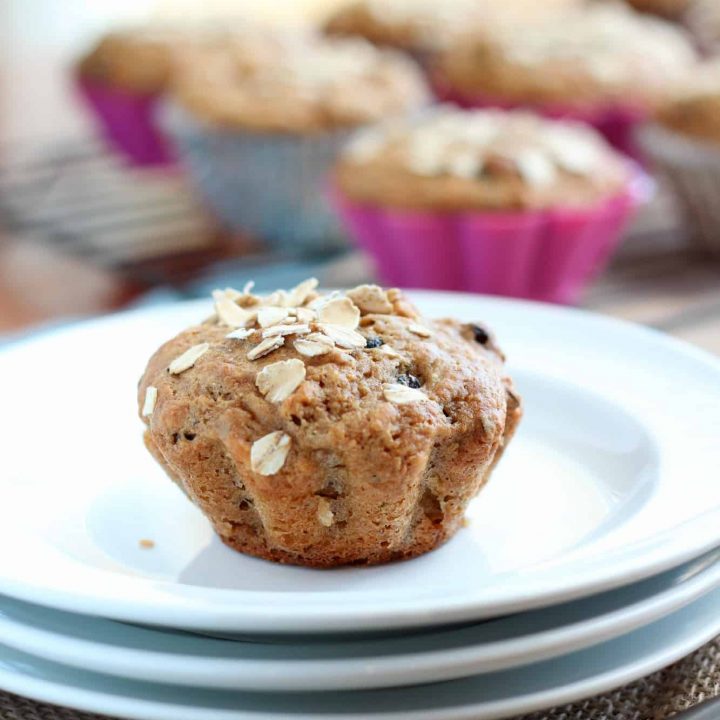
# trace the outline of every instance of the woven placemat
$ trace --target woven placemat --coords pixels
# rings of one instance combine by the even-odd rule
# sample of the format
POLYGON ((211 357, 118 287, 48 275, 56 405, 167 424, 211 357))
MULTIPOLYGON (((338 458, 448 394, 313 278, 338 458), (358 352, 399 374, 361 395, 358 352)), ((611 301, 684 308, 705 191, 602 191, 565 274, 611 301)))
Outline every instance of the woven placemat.
MULTIPOLYGON (((664 720, 705 700, 720 696, 720 637, 677 663, 642 679, 606 694, 561 707, 524 716, 515 720, 664 720)), ((0 692, 0 720, 108 720, 106 718, 32 701, 18 696, 0 692)))

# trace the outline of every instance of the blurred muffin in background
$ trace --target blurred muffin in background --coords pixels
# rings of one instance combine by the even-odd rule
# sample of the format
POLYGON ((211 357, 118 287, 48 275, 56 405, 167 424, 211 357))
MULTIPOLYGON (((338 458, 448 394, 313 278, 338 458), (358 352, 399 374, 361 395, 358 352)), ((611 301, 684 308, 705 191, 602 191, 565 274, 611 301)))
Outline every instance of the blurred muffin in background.
POLYGON ((343 7, 328 19, 324 31, 331 35, 361 37, 375 44, 393 47, 410 52, 418 59, 423 60, 427 55, 447 46, 458 33, 467 30, 468 24, 482 27, 499 15, 514 17, 541 17, 558 9, 579 5, 583 0, 484 0, 359 0, 343 7))
POLYGON ((358 39, 332 39, 310 34, 268 32, 239 36, 217 47, 189 50, 182 55, 172 87, 173 106, 167 114, 167 126, 197 185, 222 221, 230 228, 250 234, 285 251, 300 253, 325 250, 340 242, 340 235, 327 206, 324 190, 325 178, 349 132, 357 127, 415 110, 429 99, 424 81, 413 61, 391 50, 381 50, 358 39))
POLYGON ((690 41, 678 27, 656 18, 640 15, 619 5, 598 4, 565 13, 562 18, 516 25, 501 24, 481 33, 468 34, 440 55, 433 75, 440 97, 464 106, 529 107, 552 117, 568 117, 592 123, 615 146, 631 155, 635 152, 632 135, 636 123, 645 118, 661 100, 670 82, 683 77, 696 62, 696 54, 690 41))
POLYGON ((470 110, 441 106, 409 120, 387 124, 359 133, 346 149, 335 171, 337 209, 355 240, 375 258, 382 280, 402 286, 469 290, 559 302, 574 302, 589 279, 600 270, 616 243, 636 200, 630 166, 591 128, 581 124, 549 120, 522 111, 470 110))
POLYGON ((686 15, 686 24, 696 39, 699 45, 704 52, 710 55, 720 54, 720 2, 716 0, 692 0, 686 15))
POLYGON ((720 59, 704 63, 689 79, 677 86, 675 93, 656 113, 655 122, 642 130, 640 137, 646 154, 666 177, 677 195, 685 212, 691 241, 701 250, 720 255, 720 138, 720 59))
POLYGON ((137 165, 167 164, 172 158, 168 143, 157 125, 155 115, 158 99, 168 85, 173 65, 173 54, 177 48, 186 44, 208 40, 219 33, 188 28, 146 27, 118 31, 103 36, 97 43, 78 63, 76 69, 77 84, 84 99, 94 112, 104 136, 111 146, 123 153, 130 162, 137 165))
POLYGON ((676 20, 681 18, 692 2, 694 0, 627 0, 628 3, 638 11, 655 14, 670 19, 676 20))

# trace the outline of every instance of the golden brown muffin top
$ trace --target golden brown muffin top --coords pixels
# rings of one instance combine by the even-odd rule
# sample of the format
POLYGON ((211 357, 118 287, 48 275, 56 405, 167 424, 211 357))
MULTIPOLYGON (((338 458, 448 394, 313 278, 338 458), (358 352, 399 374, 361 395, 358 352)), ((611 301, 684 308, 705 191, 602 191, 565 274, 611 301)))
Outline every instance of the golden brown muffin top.
POLYGON ((419 71, 410 60, 392 50, 380 50, 364 41, 356 39, 331 39, 311 34, 266 32, 237 36, 221 46, 189 50, 183 53, 174 83, 174 96, 180 105, 196 117, 216 127, 245 129, 262 132, 315 133, 337 128, 350 128, 404 113, 425 103, 427 99, 425 83, 419 71))
POLYGON ((488 110, 463 111, 449 106, 442 106, 412 118, 361 131, 346 148, 336 171, 336 178, 342 192, 355 201, 399 207, 443 210, 537 208, 561 205, 584 206, 616 193, 626 184, 629 172, 621 157, 592 128, 574 123, 546 120, 529 113, 488 110))
POLYGON ((437 71, 450 86, 467 95, 479 95, 522 103, 556 103, 564 106, 588 108, 618 103, 643 107, 654 104, 672 80, 684 77, 696 62, 696 54, 689 40, 679 28, 658 18, 640 15, 620 5, 593 5, 546 21, 517 24, 500 24, 483 33, 468 35, 439 58, 437 71))
POLYGON ((679 85, 671 98, 659 109, 656 118, 660 124, 674 131, 690 137, 720 144, 720 59, 702 64, 687 82, 679 85))
POLYGON ((248 286, 242 291, 228 289, 215 291, 215 315, 166 343, 153 355, 137 391, 141 418, 167 447, 180 441, 183 433, 193 437, 201 431, 221 434, 234 415, 248 416, 231 441, 245 444, 244 462, 249 472, 270 477, 282 471, 289 456, 297 456, 300 446, 355 454, 368 460, 367 452, 395 444, 400 433, 406 440, 401 452, 428 450, 437 434, 460 434, 483 422, 490 452, 503 434, 507 391, 503 379, 502 356, 490 334, 481 327, 449 320, 425 320, 400 291, 366 284, 343 293, 318 294, 316 280, 310 279, 290 290, 257 297, 248 286), (342 434, 352 425, 361 433, 349 447, 342 434))
POLYGON ((212 42, 226 33, 218 28, 147 26, 122 30, 105 35, 97 43, 79 62, 78 71, 81 76, 121 89, 142 94, 152 94, 164 90, 171 76, 174 52, 180 47, 200 42, 212 42))
POLYGON ((466 31, 469 24, 481 26, 495 21, 498 16, 512 18, 540 17, 557 10, 579 5, 583 0, 469 0, 361 0, 343 7, 328 20, 324 29, 329 34, 362 37, 378 45, 386 45, 417 52, 433 51, 448 45, 457 34, 466 31))

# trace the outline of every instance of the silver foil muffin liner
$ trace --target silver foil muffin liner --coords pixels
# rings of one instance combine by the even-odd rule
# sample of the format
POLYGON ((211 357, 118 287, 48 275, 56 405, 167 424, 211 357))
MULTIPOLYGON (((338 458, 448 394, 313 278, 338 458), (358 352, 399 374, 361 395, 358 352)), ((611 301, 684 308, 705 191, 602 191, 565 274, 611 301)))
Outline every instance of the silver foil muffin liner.
POLYGON ((649 161, 666 178, 677 197, 685 216, 689 242, 698 250, 720 257, 720 147, 708 142, 686 137, 655 124, 644 126, 638 133, 639 142, 649 161))
POLYGON ((191 117, 177 106, 166 105, 161 112, 161 121, 192 181, 222 224, 234 232, 245 233, 285 254, 301 256, 337 250, 347 245, 343 234, 330 208, 326 187, 328 175, 349 135, 345 132, 330 132, 312 136, 213 128, 191 117))

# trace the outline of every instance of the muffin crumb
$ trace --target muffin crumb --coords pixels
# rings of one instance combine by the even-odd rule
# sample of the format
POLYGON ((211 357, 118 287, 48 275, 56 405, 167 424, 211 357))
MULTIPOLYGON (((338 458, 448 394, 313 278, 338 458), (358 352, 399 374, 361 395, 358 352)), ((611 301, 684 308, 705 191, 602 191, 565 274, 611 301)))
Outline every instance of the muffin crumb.
POLYGON ((153 540, 147 539, 141 539, 140 538, 139 543, 140 548, 145 549, 153 549, 156 545, 156 544, 153 540))

